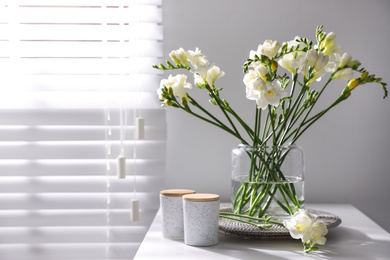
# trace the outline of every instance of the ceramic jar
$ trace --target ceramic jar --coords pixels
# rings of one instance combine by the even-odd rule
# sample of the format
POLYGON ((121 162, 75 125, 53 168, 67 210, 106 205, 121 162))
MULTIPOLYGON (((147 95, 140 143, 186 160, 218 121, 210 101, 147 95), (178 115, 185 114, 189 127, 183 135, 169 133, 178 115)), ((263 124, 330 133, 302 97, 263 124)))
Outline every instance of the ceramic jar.
POLYGON ((219 195, 200 193, 198 194, 183 195, 184 228, 184 240, 185 244, 195 246, 210 246, 218 243, 219 217, 219 195))
POLYGON ((184 239, 183 209, 182 195, 193 194, 196 192, 194 190, 180 189, 169 189, 167 190, 162 190, 160 193, 160 202, 162 218, 162 233, 165 238, 176 239, 184 239))

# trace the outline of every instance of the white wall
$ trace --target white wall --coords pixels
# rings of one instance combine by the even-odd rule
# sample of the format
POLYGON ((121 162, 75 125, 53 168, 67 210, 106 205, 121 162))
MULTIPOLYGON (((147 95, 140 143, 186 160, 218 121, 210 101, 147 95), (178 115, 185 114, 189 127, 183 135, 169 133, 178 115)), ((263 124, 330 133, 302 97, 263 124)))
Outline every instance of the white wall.
MULTIPOLYGON (((215 62, 226 74, 217 84, 225 89, 221 94, 248 120, 253 119, 254 103, 245 98, 245 88, 242 82, 242 65, 248 56, 250 50, 257 49, 257 45, 267 39, 278 40, 282 42, 290 40, 297 35, 315 40, 315 26, 322 24, 326 32, 334 31, 337 35, 337 40, 344 50, 360 61, 367 70, 383 77, 384 81, 390 83, 389 69, 390 47, 390 0, 343 0, 320 1, 308 0, 275 0, 271 1, 257 0, 165 0, 164 5, 164 28, 165 60, 170 51, 177 48, 194 49, 198 46, 211 62, 215 62)), ((390 229, 387 218, 390 214, 388 198, 390 198, 390 99, 382 100, 383 93, 379 85, 363 85, 348 100, 329 113, 310 129, 299 142, 306 152, 306 202, 341 203, 353 204, 389 231, 390 229)), ((211 192, 220 194, 225 201, 230 199, 230 150, 237 145, 238 141, 219 130, 178 110, 169 107, 167 111, 168 131, 168 163, 166 188, 192 188, 200 192, 211 192)), ((339 94, 345 85, 340 81, 338 85, 334 84, 324 99, 329 102, 339 94)), ((195 88, 189 92, 198 100, 204 93, 195 88)), ((206 104, 208 96, 202 96, 206 104)))

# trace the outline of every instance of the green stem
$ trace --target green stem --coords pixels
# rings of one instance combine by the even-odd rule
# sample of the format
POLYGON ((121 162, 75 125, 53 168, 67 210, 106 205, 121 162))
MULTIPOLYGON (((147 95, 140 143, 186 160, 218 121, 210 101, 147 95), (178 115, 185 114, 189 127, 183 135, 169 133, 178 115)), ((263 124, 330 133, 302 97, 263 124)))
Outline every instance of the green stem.
POLYGON ((239 132, 232 121, 228 114, 227 114, 225 109, 223 105, 222 107, 221 101, 219 97, 219 94, 218 96, 214 93, 213 88, 212 90, 208 84, 207 83, 206 88, 212 96, 221 110, 223 114, 224 114, 226 118, 229 122, 237 136, 238 136, 241 141, 242 139, 242 138, 239 132))
MULTIPOLYGON (((291 106, 292 102, 293 101, 289 100, 288 109, 287 108, 287 113, 288 114, 284 115, 283 124, 281 128, 282 129, 284 129, 292 112, 291 106)), ((292 99, 296 88, 297 78, 298 80, 298 74, 296 73, 294 74, 293 75, 293 81, 290 93, 290 96, 292 99)), ((295 101, 293 106, 294 108, 295 103, 295 101)), ((279 134, 277 138, 279 139, 279 134)))
POLYGON ((272 112, 271 105, 268 105, 268 114, 272 115, 270 116, 270 120, 271 118, 270 122, 272 129, 273 145, 276 145, 275 126, 275 121, 274 116, 272 112))
MULTIPOLYGON (((220 212, 219 215, 220 217, 224 217, 231 216, 239 218, 244 218, 257 221, 260 222, 270 223, 275 224, 282 225, 283 227, 283 223, 278 221, 270 220, 272 219, 261 218, 253 217, 241 214, 237 214, 229 212, 220 212)), ((233 219, 236 220, 241 221, 238 219, 233 219)), ((251 222, 247 223, 250 224, 251 224, 251 222)), ((252 225, 254 224, 253 222, 252 225)), ((232 219, 231 217, 230 219, 232 219)))
MULTIPOLYGON (((336 71, 332 73, 323 87, 316 98, 316 99, 312 105, 307 112, 301 123, 297 129, 297 130, 295 133, 295 135, 292 140, 294 140, 291 142, 295 142, 307 128, 304 129, 300 134, 300 130, 303 125, 304 125, 307 118, 316 104, 318 100, 326 88, 332 80, 332 78, 334 75, 338 70, 336 70, 336 71)), ((326 109, 328 111, 329 109, 330 108, 326 109)))
MULTIPOLYGON (((241 194, 241 198, 239 202, 238 208, 235 208, 235 212, 241 213, 239 212, 241 212, 243 207, 246 203, 244 203, 247 189, 248 187, 248 183, 244 183, 242 187, 239 189, 243 189, 242 193, 241 194)), ((236 204, 238 204, 234 202, 236 202, 236 198, 232 205, 236 204)), ((237 194, 236 197, 237 199, 237 194)))
POLYGON ((204 117, 197 114, 191 111, 187 110, 183 107, 179 107, 184 110, 188 113, 206 122, 218 127, 227 132, 235 136, 236 136, 235 133, 225 126, 223 125, 221 125, 204 117))
POLYGON ((290 205, 290 204, 285 195, 283 191, 284 190, 284 186, 283 188, 280 184, 277 184, 277 186, 281 195, 282 195, 284 201, 286 206, 287 206, 288 210, 291 216, 292 215, 294 214, 294 213, 291 208, 290 205))
POLYGON ((326 109, 320 112, 305 122, 304 122, 300 125, 303 126, 309 123, 300 133, 299 130, 298 128, 293 139, 294 143, 311 125, 312 125, 320 118, 325 114, 331 109, 341 102, 341 101, 345 99, 345 97, 344 96, 340 96, 333 104, 326 109))
POLYGON ((186 108, 186 107, 181 106, 178 102, 179 107, 184 110, 190 114, 218 127, 222 129, 231 134, 237 138, 244 144, 248 144, 239 134, 228 127, 219 120, 205 109, 191 97, 188 94, 188 96, 190 100, 189 102, 200 110, 212 119, 215 121, 212 121, 191 111, 191 110, 186 108))
POLYGON ((259 122, 259 110, 256 104, 255 120, 255 128, 254 132, 255 136, 254 135, 254 140, 253 144, 254 143, 253 147, 256 147, 257 141, 258 139, 259 141, 259 130, 260 126, 258 120, 259 122))
POLYGON ((236 120, 240 123, 247 133, 254 143, 256 141, 255 139, 255 135, 253 131, 241 118, 227 103, 228 102, 224 102, 227 110, 229 113, 233 115, 236 120))

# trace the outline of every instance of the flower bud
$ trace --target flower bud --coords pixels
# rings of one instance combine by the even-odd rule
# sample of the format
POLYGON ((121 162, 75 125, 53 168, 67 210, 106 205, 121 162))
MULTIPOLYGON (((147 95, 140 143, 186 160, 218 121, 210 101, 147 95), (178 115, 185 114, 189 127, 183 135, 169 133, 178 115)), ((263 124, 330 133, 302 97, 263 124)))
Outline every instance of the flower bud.
POLYGON ((351 92, 348 86, 344 88, 341 95, 345 96, 343 97, 345 98, 349 97, 351 94, 351 92))
POLYGON ((168 93, 171 97, 173 94, 173 90, 170 86, 168 89, 168 93))
POLYGON ((186 51, 182 48, 179 49, 174 51, 171 51, 169 54, 169 55, 176 65, 177 64, 183 64, 184 66, 188 66, 187 55, 186 51))
POLYGON ((276 70, 278 69, 278 63, 276 61, 272 61, 271 68, 271 69, 275 71, 276 70))
POLYGON ((173 104, 173 102, 171 100, 165 99, 164 102, 167 106, 172 106, 173 104))
POLYGON ((363 80, 367 77, 369 73, 366 71, 367 72, 363 72, 360 77, 361 80, 363 80))
POLYGON ((355 78, 350 80, 349 81, 347 85, 350 90, 354 89, 358 84, 359 83, 359 79, 355 78))
POLYGON ((182 97, 182 105, 184 106, 188 106, 188 102, 186 97, 182 97))
POLYGON ((265 55, 261 55, 261 61, 266 64, 269 64, 270 63, 270 59, 266 56, 265 55))
POLYGON ((171 51, 173 52, 169 53, 170 58, 174 61, 174 63, 178 64, 182 63, 180 61, 176 56, 176 55, 175 51, 171 51))
POLYGON ((356 67, 356 68, 360 66, 361 65, 360 61, 356 60, 352 60, 352 61, 348 63, 348 67, 352 67, 350 68, 356 67))

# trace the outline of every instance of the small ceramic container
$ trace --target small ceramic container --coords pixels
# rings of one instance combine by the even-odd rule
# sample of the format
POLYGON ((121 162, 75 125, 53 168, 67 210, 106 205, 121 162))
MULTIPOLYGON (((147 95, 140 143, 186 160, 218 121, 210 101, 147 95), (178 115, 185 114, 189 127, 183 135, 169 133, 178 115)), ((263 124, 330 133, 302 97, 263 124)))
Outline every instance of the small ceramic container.
POLYGON ((184 227, 184 240, 185 244, 193 246, 209 246, 218 244, 219 216, 219 209, 220 205, 219 200, 219 195, 199 193, 200 194, 191 194, 183 196, 184 227))
POLYGON ((160 203, 162 218, 162 233, 165 238, 174 239, 184 239, 183 208, 182 195, 193 194, 196 192, 194 190, 180 189, 169 189, 167 190, 162 190, 160 193, 160 203))

